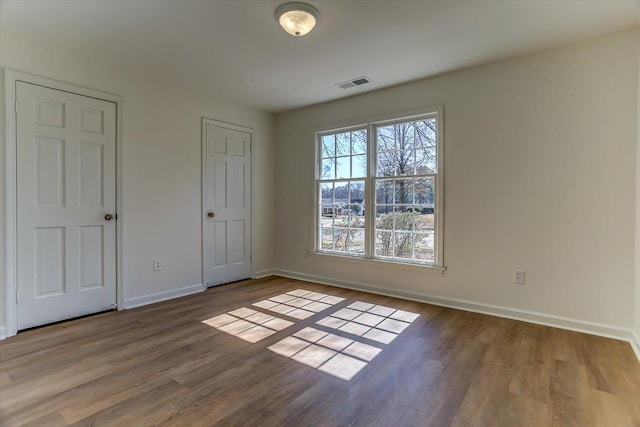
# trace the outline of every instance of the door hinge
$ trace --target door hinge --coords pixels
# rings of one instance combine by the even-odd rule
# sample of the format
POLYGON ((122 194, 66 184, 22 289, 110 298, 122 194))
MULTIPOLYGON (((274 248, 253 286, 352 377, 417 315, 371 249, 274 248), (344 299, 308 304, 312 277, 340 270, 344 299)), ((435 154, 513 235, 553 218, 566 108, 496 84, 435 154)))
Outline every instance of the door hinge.
POLYGON ((16 303, 18 303, 20 301, 19 298, 19 288, 16 288, 16 296, 15 294, 16 299, 16 303))

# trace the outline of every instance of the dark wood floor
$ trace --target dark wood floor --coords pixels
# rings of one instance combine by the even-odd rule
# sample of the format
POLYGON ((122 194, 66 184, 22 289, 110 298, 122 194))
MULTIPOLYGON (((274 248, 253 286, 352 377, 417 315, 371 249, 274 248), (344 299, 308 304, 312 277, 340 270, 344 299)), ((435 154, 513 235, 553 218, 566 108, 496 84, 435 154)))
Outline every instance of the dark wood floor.
POLYGON ((624 342, 510 320, 282 278, 274 277, 213 288, 200 294, 122 312, 112 312, 27 331, 0 343, 0 423, 4 426, 29 425, 103 425, 136 426, 159 425, 203 426, 219 425, 372 426, 640 426, 640 365, 628 343, 624 342), (388 345, 360 339, 384 350, 348 382, 272 352, 268 347, 304 327, 311 326, 353 339, 351 335, 316 325, 316 320, 356 301, 370 302, 421 314, 407 329, 388 345), (256 343, 249 343, 200 322, 239 307, 250 307, 253 302, 300 288, 347 298, 335 306, 256 343))

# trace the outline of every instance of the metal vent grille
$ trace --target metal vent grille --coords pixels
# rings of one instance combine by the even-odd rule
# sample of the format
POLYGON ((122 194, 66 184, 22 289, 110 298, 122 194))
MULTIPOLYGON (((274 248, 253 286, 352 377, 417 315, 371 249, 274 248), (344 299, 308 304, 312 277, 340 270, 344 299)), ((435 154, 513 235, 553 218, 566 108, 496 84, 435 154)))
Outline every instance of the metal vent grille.
POLYGON ((355 86, 356 85, 352 82, 347 82, 337 85, 342 89, 347 89, 355 86))
POLYGON ((336 86, 337 86, 342 89, 346 89, 361 85, 370 83, 372 81, 368 78, 363 76, 351 80, 336 84, 336 86))
POLYGON ((365 84, 371 82, 366 78, 359 78, 355 80, 354 79, 353 82, 355 85, 360 85, 365 84))

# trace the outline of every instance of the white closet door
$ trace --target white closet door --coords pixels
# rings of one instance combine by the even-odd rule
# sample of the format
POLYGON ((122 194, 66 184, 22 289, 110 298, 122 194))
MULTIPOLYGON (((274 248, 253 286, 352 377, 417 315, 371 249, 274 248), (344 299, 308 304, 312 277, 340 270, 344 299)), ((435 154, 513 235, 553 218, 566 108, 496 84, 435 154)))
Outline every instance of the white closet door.
POLYGON ((18 330, 101 311, 115 307, 116 299, 116 228, 115 219, 116 197, 116 105, 110 102, 21 82, 17 82, 17 203, 18 275, 18 330))
POLYGON ((205 122, 203 136, 204 175, 203 204, 205 218, 203 232, 203 248, 204 278, 207 287, 251 277, 251 226, 250 222, 251 206, 251 193, 250 156, 251 134, 210 124, 205 122))

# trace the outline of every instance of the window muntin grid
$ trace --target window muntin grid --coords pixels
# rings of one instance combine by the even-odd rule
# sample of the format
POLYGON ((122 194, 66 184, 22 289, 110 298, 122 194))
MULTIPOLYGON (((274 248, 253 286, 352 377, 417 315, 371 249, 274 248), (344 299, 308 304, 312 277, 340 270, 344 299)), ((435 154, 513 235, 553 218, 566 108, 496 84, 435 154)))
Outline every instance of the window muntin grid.
POLYGON ((438 267, 442 267, 442 177, 441 110, 433 113, 402 119, 371 123, 364 127, 318 134, 318 170, 317 179, 318 209, 316 215, 316 251, 438 267), (364 200, 352 195, 346 196, 353 184, 364 190, 364 200), (353 208, 354 198, 359 207, 353 208))

